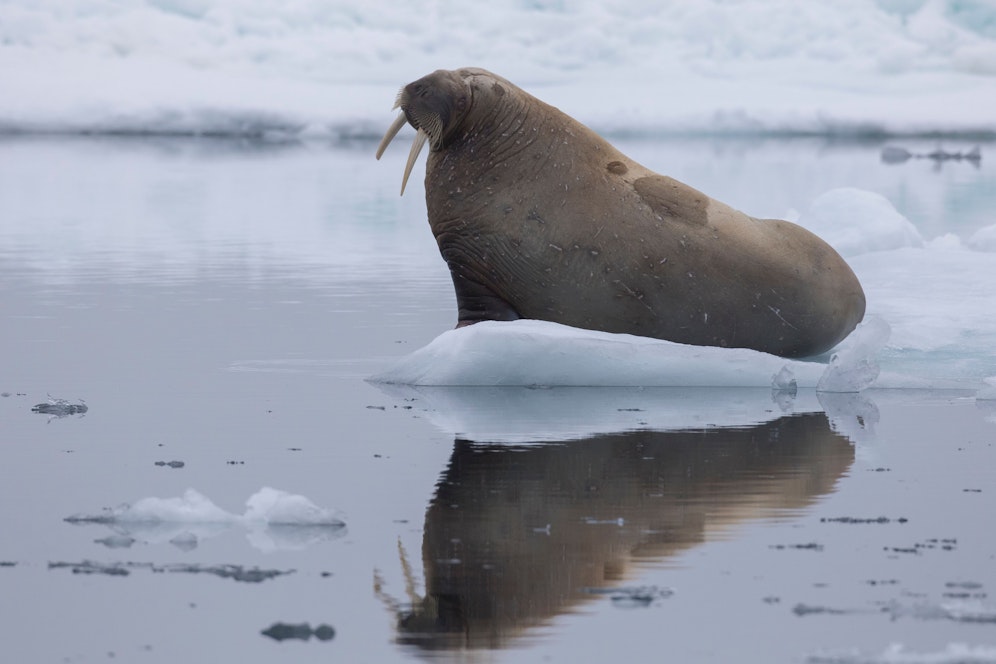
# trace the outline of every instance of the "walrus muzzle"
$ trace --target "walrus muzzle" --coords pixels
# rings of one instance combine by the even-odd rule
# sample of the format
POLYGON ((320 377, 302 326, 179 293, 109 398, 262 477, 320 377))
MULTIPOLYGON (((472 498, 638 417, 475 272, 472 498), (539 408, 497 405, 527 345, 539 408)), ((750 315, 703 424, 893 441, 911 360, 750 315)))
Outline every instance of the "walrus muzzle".
POLYGON ((405 86, 399 91, 393 109, 402 109, 400 114, 392 123, 379 144, 376 154, 378 161, 391 142, 406 122, 416 129, 416 135, 413 141, 405 168, 401 189, 402 196, 415 161, 427 141, 433 151, 443 149, 448 129, 454 126, 455 116, 461 115, 466 110, 468 103, 466 94, 455 94, 446 86, 428 82, 426 77, 405 86))

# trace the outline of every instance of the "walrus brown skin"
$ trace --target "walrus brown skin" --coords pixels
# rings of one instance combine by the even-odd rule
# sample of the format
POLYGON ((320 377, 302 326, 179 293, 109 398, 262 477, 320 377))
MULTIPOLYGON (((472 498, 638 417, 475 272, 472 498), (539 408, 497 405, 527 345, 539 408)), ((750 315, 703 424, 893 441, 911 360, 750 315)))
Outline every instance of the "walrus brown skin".
POLYGON ((404 87, 397 98, 402 114, 384 137, 378 156, 406 121, 418 130, 404 180, 425 139, 430 145, 425 182, 429 224, 452 274, 459 310, 458 327, 485 320, 540 319, 593 330, 639 335, 694 345, 749 348, 787 357, 813 356, 827 351, 848 335, 863 318, 866 298, 855 275, 836 250, 805 229, 785 221, 753 218, 669 177, 657 174, 628 158, 587 127, 486 70, 469 68, 452 71, 439 70, 404 87))

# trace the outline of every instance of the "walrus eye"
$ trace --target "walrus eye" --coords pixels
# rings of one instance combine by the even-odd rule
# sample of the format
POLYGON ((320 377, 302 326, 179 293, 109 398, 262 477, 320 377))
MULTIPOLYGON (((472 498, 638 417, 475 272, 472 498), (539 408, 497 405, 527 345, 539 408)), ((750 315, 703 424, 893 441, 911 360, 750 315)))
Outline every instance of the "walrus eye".
POLYGON ((457 99, 455 106, 459 112, 465 111, 467 104, 467 100, 466 96, 462 96, 457 99))

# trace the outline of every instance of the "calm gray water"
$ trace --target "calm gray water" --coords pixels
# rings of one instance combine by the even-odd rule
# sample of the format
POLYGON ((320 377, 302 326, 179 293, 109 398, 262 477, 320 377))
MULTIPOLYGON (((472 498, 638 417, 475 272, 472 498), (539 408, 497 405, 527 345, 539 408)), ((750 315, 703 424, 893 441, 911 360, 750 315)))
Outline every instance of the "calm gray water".
MULTIPOLYGON (((996 486, 996 415, 961 393, 877 392, 828 400, 807 392, 786 400, 758 390, 384 390, 363 380, 453 325, 455 311, 448 277, 426 225, 419 186, 398 198, 404 145, 376 163, 372 145, 263 145, 230 141, 19 138, 0 141, 0 532, 0 601, 5 662, 409 661, 583 662, 622 657, 705 661, 800 662, 831 655, 878 657, 896 643, 906 652, 944 653, 952 643, 996 647, 996 540, 989 519, 996 486), (265 486, 287 491, 343 512, 347 530, 335 534, 191 525, 177 529, 68 523, 66 517, 195 489, 229 512, 241 514, 246 500, 265 486), (278 640, 260 633, 278 623, 333 626, 335 637, 278 640), (50 396, 88 405, 87 413, 56 418, 30 410, 50 396), (265 579, 226 576, 221 567, 284 573, 265 579)), ((834 186, 858 186, 887 195, 927 238, 991 225, 996 196, 991 167, 917 160, 894 166, 880 162, 881 144, 690 140, 617 143, 629 155, 757 216, 785 216, 834 186)), ((906 144, 927 152, 934 143, 906 144)))

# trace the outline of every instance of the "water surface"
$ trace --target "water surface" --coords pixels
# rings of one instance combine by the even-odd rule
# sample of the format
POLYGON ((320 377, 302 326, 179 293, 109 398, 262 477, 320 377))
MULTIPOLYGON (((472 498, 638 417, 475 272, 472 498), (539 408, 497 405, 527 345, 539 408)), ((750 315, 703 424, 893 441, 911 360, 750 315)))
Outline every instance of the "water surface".
MULTIPOLYGON (((995 538, 985 520, 996 488, 996 415, 966 392, 871 391, 855 396, 771 394, 768 390, 582 389, 510 390, 382 389, 363 380, 453 325, 455 309, 449 278, 425 222, 418 186, 398 198, 403 145, 378 164, 368 143, 283 145, 204 140, 20 139, 0 141, 0 458, 7 471, 0 487, 0 578, 6 650, 11 661, 198 661, 217 651, 244 662, 298 661, 603 661, 621 656, 700 661, 796 662, 828 652, 879 656, 894 642, 915 653, 942 653, 956 641, 977 647, 996 645, 995 538), (63 519, 151 496, 174 497, 192 487, 231 513, 268 485, 344 512, 347 532, 332 538, 278 537, 265 544, 242 528, 189 528, 185 538, 63 519), (260 633, 277 623, 332 625, 335 638, 278 641, 260 633), (30 410, 50 396, 88 405, 87 413, 56 419, 30 410), (223 565, 288 573, 256 582, 233 579, 209 571, 223 565)), ((951 232, 963 238, 995 221, 996 189, 988 163, 880 162, 880 144, 797 141, 619 141, 631 156, 757 216, 785 216, 834 186, 858 186, 883 193, 929 238, 951 232)))

